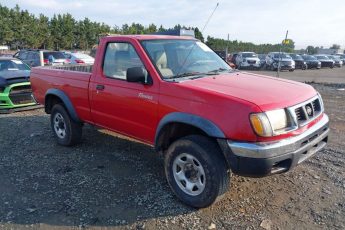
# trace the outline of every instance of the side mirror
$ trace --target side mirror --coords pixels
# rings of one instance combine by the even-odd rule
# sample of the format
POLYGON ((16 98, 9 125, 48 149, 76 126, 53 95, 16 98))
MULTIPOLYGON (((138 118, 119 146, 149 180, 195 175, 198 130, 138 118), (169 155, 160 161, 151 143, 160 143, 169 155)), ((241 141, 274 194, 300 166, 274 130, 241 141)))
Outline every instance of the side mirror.
POLYGON ((142 67, 131 67, 133 68, 128 68, 126 74, 126 80, 129 82, 139 82, 144 84, 151 85, 152 83, 152 82, 151 78, 148 77, 148 73, 146 69, 142 67))

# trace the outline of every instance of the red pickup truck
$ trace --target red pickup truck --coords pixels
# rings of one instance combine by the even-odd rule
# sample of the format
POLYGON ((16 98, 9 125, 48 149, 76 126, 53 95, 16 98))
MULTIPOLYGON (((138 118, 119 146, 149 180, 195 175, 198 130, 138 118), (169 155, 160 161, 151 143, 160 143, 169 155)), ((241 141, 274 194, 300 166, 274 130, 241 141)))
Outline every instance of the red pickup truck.
POLYGON ((81 139, 83 123, 89 123, 128 136, 154 146, 157 152, 163 154, 165 159, 165 170, 167 181, 177 197, 187 204, 196 207, 205 207, 213 203, 217 197, 227 191, 231 172, 242 176, 259 177, 286 172, 307 159, 326 146, 329 130, 329 118, 324 112, 324 106, 320 95, 310 86, 302 83, 237 71, 232 69, 206 45, 194 38, 156 35, 132 35, 130 36, 109 36, 101 39, 94 66, 58 66, 33 68, 30 79, 35 99, 45 106, 46 113, 51 114, 51 126, 59 144, 68 146, 78 143, 81 139))

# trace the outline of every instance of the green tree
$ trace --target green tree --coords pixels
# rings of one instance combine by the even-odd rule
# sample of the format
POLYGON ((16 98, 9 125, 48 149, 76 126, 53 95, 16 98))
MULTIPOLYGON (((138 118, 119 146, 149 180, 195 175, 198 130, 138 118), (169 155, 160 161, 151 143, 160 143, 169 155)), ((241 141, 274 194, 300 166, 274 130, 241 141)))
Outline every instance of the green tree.
POLYGON ((52 42, 50 34, 51 34, 49 26, 49 18, 45 16, 42 14, 40 14, 38 19, 37 20, 37 25, 35 33, 36 38, 36 42, 35 46, 39 48, 43 48, 44 49, 53 47, 53 42, 52 42))
POLYGON ((337 44, 333 44, 330 48, 331 49, 340 49, 341 46, 337 44))
POLYGON ((307 46, 307 48, 306 49, 308 54, 312 55, 317 53, 317 51, 315 47, 313 46, 309 46, 311 45, 307 46))
POLYGON ((61 18, 62 29, 61 30, 61 38, 62 36, 61 42, 60 44, 62 48, 66 49, 73 49, 75 41, 74 32, 75 24, 75 20, 72 16, 71 14, 63 14, 61 18))
POLYGON ((146 31, 146 33, 153 33, 157 32, 157 26, 152 23, 152 24, 149 25, 146 31))
POLYGON ((12 27, 10 10, 6 7, 1 6, 1 3, 0 5, 0 44, 10 45, 14 39, 14 32, 13 32, 11 27, 12 27))
POLYGON ((203 42, 204 42, 204 38, 202 32, 197 28, 199 27, 195 27, 194 29, 195 35, 196 38, 203 42))

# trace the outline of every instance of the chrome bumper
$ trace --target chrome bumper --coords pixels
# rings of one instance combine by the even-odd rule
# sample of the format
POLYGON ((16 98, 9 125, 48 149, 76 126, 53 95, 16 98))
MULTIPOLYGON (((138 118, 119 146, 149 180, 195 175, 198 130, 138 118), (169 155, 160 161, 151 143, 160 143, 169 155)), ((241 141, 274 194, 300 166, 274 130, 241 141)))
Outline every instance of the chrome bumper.
POLYGON ((322 140, 324 140, 328 137, 329 129, 328 125, 329 119, 327 115, 324 113, 322 119, 306 131, 300 135, 279 141, 271 142, 261 142, 255 143, 227 141, 228 145, 235 156, 250 158, 269 158, 281 156, 287 154, 303 154, 297 162, 300 163, 313 155, 320 150, 326 146, 326 142, 322 140))

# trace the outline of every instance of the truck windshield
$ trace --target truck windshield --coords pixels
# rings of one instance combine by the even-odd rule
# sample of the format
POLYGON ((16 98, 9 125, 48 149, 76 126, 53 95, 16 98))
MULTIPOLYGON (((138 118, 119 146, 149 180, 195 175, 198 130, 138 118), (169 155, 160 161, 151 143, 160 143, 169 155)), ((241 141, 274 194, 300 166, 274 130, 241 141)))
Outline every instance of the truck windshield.
POLYGON ((179 39, 173 40, 146 40, 141 42, 143 46, 156 68, 160 73, 163 79, 175 78, 191 76, 206 76, 206 74, 217 74, 222 71, 228 71, 232 68, 207 46, 202 42, 195 40, 183 40, 179 39))

